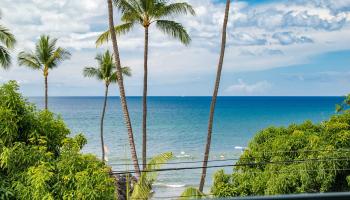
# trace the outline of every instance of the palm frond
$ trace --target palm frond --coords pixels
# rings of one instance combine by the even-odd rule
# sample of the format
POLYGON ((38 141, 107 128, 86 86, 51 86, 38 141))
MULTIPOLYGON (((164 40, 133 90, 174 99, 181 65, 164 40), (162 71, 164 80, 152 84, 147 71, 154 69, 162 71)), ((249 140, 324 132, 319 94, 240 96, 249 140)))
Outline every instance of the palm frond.
POLYGON ((36 45, 35 51, 37 59, 39 59, 42 64, 46 63, 50 58, 54 51, 54 47, 57 41, 55 39, 51 41, 51 40, 50 36, 46 35, 41 35, 36 45))
POLYGON ((102 72, 104 77, 106 81, 110 80, 113 73, 116 69, 116 67, 113 58, 113 54, 110 53, 108 49, 101 57, 97 56, 96 59, 98 60, 99 64, 100 71, 102 72))
POLYGON ((23 51, 18 54, 18 64, 21 66, 26 66, 32 69, 33 69, 37 70, 42 68, 42 66, 40 62, 37 58, 36 55, 31 52, 25 52, 23 51))
POLYGON ((10 33, 9 29, 5 28, 5 27, 0 25, 0 42, 2 42, 6 47, 7 48, 12 49, 14 46, 16 42, 16 40, 13 34, 11 33, 10 33))
POLYGON ((142 15, 141 17, 138 13, 132 12, 124 12, 122 16, 121 17, 121 21, 126 22, 124 23, 129 22, 138 23, 142 25, 143 24, 143 20, 142 15))
POLYGON ((185 200, 200 199, 206 197, 206 195, 205 194, 201 192, 196 188, 188 187, 190 188, 186 188, 185 190, 178 199, 179 200, 185 200))
POLYGON ((84 77, 93 77, 97 79, 98 80, 103 80, 103 76, 100 70, 96 68, 92 67, 86 67, 83 69, 83 73, 84 77))
POLYGON ((45 36, 48 38, 47 41, 48 42, 47 47, 47 51, 49 55, 55 54, 54 53, 56 49, 57 38, 50 38, 50 36, 45 36))
POLYGON ((184 27, 179 23, 173 21, 165 20, 157 20, 156 23, 157 28, 161 30, 163 32, 167 34, 176 39, 180 40, 183 44, 188 45, 191 41, 191 39, 184 27))
MULTIPOLYGON (((122 67, 122 75, 125 76, 123 75, 130 77, 132 75, 131 70, 129 67, 122 67)), ((118 81, 118 76, 116 71, 115 70, 111 76, 110 76, 109 80, 114 83, 118 81)))
POLYGON ((335 109, 336 113, 341 113, 339 112, 343 111, 343 106, 338 104, 336 104, 336 108, 335 109))
POLYGON ((151 190, 152 190, 152 185, 156 179, 157 173, 152 171, 159 169, 162 165, 163 164, 167 162, 171 159, 173 158, 173 154, 171 152, 167 152, 159 155, 151 159, 151 160, 147 165, 145 172, 142 172, 139 181, 135 184, 131 199, 145 199, 145 200, 149 199, 151 190))
POLYGON ((152 158, 148 163, 146 167, 146 171, 150 171, 158 169, 165 163, 172 159, 173 157, 173 153, 171 152, 165 152, 167 153, 163 153, 152 158))
POLYGON ((162 1, 156 0, 139 0, 142 7, 143 12, 149 14, 153 13, 156 5, 159 4, 163 4, 164 6, 165 2, 166 1, 160 0, 162 1))
POLYGON ((58 47, 53 53, 50 57, 46 64, 50 68, 56 67, 59 63, 70 58, 71 56, 70 52, 65 49, 58 47))
POLYGON ((194 15, 196 14, 195 11, 191 5, 185 2, 180 2, 182 3, 174 3, 167 5, 166 5, 163 7, 158 8, 155 13, 154 13, 157 18, 161 18, 173 16, 180 15, 185 15, 189 14, 194 15))
POLYGON ((148 163, 145 170, 147 171, 151 171, 152 172, 149 172, 141 173, 140 181, 141 179, 149 181, 153 183, 155 180, 157 176, 157 173, 153 171, 161 168, 162 165, 167 162, 173 158, 173 156, 172 152, 165 152, 167 153, 163 153, 152 158, 148 163))
POLYGON ((131 68, 126 66, 127 67, 122 67, 122 74, 129 77, 132 75, 132 71, 131 68))
MULTIPOLYGON (((114 28, 117 35, 121 35, 126 33, 130 31, 133 28, 134 24, 134 23, 129 22, 127 23, 126 23, 119 25, 114 28)), ((110 37, 110 31, 108 30, 101 34, 96 41, 96 46, 100 46, 105 43, 109 41, 110 37)))
POLYGON ((134 13, 140 16, 142 16, 143 11, 142 10, 141 5, 140 7, 140 2, 136 0, 114 0, 114 3, 117 8, 122 12, 120 13, 134 13))
POLYGON ((5 47, 1 46, 0 47, 0 67, 6 70, 7 69, 10 67, 11 63, 11 59, 10 55, 8 51, 5 47))

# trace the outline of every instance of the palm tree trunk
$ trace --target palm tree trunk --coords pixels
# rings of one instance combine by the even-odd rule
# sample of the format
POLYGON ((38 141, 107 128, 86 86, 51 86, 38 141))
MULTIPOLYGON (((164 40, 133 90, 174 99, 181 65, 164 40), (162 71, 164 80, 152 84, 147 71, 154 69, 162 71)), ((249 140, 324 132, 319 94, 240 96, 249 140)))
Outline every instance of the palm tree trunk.
POLYGON ((114 56, 117 69, 118 83, 122 108, 124 117, 124 119, 128 132, 128 136, 131 152, 132 160, 134 165, 135 171, 137 176, 140 177, 140 171, 135 145, 133 133, 132 126, 129 114, 126 98, 124 86, 122 72, 120 59, 117 41, 116 34, 114 28, 113 13, 113 9, 112 0, 107 0, 108 6, 109 27, 111 35, 111 38, 113 46, 114 56))
POLYGON ((142 126, 143 130, 142 141, 142 153, 143 167, 144 171, 146 169, 147 161, 147 95, 148 71, 148 31, 149 31, 148 27, 145 27, 145 31, 144 58, 144 72, 143 99, 143 121, 142 126))
POLYGON ((101 117, 100 132, 101 130, 100 135, 100 136, 102 152, 102 160, 104 163, 106 159, 105 159, 104 138, 103 133, 104 123, 104 119, 105 113, 107 102, 108 93, 109 85, 106 84, 105 93, 103 108, 101 117))
POLYGON ((48 110, 48 75, 46 74, 44 75, 45 83, 45 110, 48 110))
POLYGON ((230 0, 227 0, 226 2, 225 15, 223 24, 222 35, 221 49, 219 61, 218 65, 216 78, 214 90, 211 103, 210 110, 210 114, 208 124, 207 141, 205 149, 204 159, 203 164, 202 173, 200 181, 199 189, 202 193, 204 187, 206 175, 208 158, 209 158, 209 154, 211 142, 212 131, 214 116, 215 107, 218 93, 221 75, 224 57, 225 52, 226 40, 226 33, 228 18, 230 6, 230 0))

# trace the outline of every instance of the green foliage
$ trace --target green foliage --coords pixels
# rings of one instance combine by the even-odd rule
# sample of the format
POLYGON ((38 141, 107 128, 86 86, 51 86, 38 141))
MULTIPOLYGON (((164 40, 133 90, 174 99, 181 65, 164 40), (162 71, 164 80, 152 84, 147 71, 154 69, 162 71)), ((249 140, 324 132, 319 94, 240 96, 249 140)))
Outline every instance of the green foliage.
POLYGON ((184 200, 199 199, 204 198, 207 196, 196 188, 190 187, 188 188, 185 189, 185 190, 178 199, 179 200, 184 200))
POLYGON ((288 127, 270 127, 259 132, 249 144, 248 149, 243 152, 232 175, 225 174, 222 170, 217 172, 214 177, 214 184, 212 188, 212 192, 215 196, 220 197, 259 195, 289 194, 296 193, 329 192, 350 191, 350 170, 349 172, 350 164, 350 112, 345 112, 342 114, 333 116, 327 121, 317 124, 307 121, 299 125, 293 124, 288 127))
POLYGON ((348 95, 347 95, 341 104, 337 104, 335 109, 337 113, 339 113, 345 111, 349 108, 350 104, 350 94, 348 95))
POLYGON ((108 173, 110 170, 105 164, 92 155, 85 155, 80 153, 81 148, 85 145, 87 141, 83 135, 79 134, 72 138, 66 137, 71 133, 65 125, 62 119, 47 111, 38 111, 21 96, 18 92, 18 85, 12 81, 0 87, 0 199, 110 199, 114 199, 114 190, 113 179, 110 178, 108 173))
MULTIPOLYGON (((134 1, 122 0, 114 0, 115 5, 122 13, 121 19, 123 24, 115 26, 115 31, 117 35, 125 34, 132 30, 135 26, 135 24, 141 25, 142 27, 147 28, 153 23, 155 23, 157 28, 164 33, 169 36, 180 41, 182 44, 188 45, 191 41, 191 39, 183 25, 175 21, 169 20, 177 16, 186 15, 188 14, 195 15, 195 12, 191 5, 185 2, 180 2, 174 3, 168 0, 138 0, 134 1)), ((98 38, 95 45, 99 46, 106 42, 110 39, 109 29, 102 34, 98 38)))
POLYGON ((28 67, 35 70, 42 70, 47 77, 48 70, 57 67, 61 62, 70 58, 71 54, 65 49, 60 47, 56 47, 57 39, 52 38, 46 35, 42 35, 36 44, 35 50, 34 52, 30 51, 29 52, 23 51, 18 54, 18 61, 19 65, 28 67))
POLYGON ((11 59, 10 55, 9 50, 12 50, 16 42, 16 40, 13 34, 5 27, 1 25, 0 26, 0 68, 7 69, 10 67, 11 63, 11 59))
MULTIPOLYGON (((83 71, 83 75, 86 77, 93 77, 97 79, 98 80, 103 80, 107 86, 111 83, 113 83, 117 82, 118 78, 117 77, 116 66, 115 66, 113 54, 111 54, 108 50, 103 54, 99 54, 94 58, 96 59, 98 63, 98 67, 85 67, 83 71)), ((122 67, 122 74, 126 76, 131 76, 131 69, 128 67, 122 67)))
POLYGON ((155 181, 157 177, 157 173, 153 171, 159 169, 160 169, 161 166, 168 161, 173 158, 173 154, 171 152, 167 152, 154 157, 151 160, 147 165, 145 170, 146 171, 141 173, 141 175, 139 179, 135 185, 131 196, 131 199, 142 199, 146 200, 150 198, 152 187, 152 185, 155 181))

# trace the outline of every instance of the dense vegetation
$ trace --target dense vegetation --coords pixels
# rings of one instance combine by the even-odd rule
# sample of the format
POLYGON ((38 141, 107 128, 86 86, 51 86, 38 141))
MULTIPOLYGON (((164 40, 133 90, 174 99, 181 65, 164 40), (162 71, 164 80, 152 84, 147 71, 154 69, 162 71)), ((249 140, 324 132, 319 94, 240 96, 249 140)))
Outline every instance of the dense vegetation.
POLYGON ((14 82, 10 82, 0 87, 0 199, 114 199, 114 192, 113 179, 110 178, 108 173, 110 169, 102 162, 92 155, 86 155, 79 153, 87 140, 80 133, 73 138, 68 137, 70 131, 61 119, 48 111, 37 111, 34 106, 28 103, 18 92, 18 85, 14 82))
POLYGON ((216 173, 212 190, 214 195, 220 197, 238 196, 283 194, 300 193, 327 192, 350 191, 350 154, 349 150, 350 146, 350 112, 346 111, 341 114, 332 116, 328 121, 317 124, 307 121, 299 125, 293 124, 288 127, 271 127, 261 131, 256 135, 250 143, 247 150, 241 156, 235 167, 232 175, 225 174, 222 170, 216 173))

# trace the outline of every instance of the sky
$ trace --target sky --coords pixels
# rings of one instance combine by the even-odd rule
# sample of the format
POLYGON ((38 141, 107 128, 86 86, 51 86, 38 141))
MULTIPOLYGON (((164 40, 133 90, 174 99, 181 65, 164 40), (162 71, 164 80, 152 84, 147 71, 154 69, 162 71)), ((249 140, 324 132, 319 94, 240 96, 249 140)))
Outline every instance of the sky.
MULTIPOLYGON (((350 92, 350 0, 234 0, 232 4, 229 18, 227 44, 219 95, 226 96, 335 96, 344 95, 350 92)), ((72 54, 71 59, 62 63, 59 67, 52 70, 49 75, 49 96, 101 96, 104 92, 104 85, 96 80, 82 77, 82 69, 87 66, 96 66, 95 55, 110 49, 111 43, 96 49, 95 42, 97 36, 108 28, 106 0, 0 0, 1 17, 0 23, 10 29, 16 37, 18 42, 12 54, 13 64, 10 70, 5 71, 0 69, 0 83, 17 79, 25 96, 40 96, 44 94, 43 77, 40 72, 17 66, 16 56, 20 51, 33 49, 37 40, 41 34, 47 34, 58 39, 58 45, 68 49, 72 54)), ((188 47, 163 34, 154 27, 150 29, 149 64, 149 96, 211 96, 213 88, 220 46, 221 29, 225 5, 223 0, 170 0, 174 2, 186 1, 194 7, 197 16, 180 16, 174 19, 184 25, 193 40, 188 47)), ((125 79, 126 93, 130 96, 142 96, 143 62, 143 28, 137 27, 125 36, 118 37, 122 65, 131 67, 133 76, 125 79)), ((110 95, 118 95, 117 87, 114 85, 110 95)), ((120 14, 116 11, 115 20, 118 24, 120 14)))

